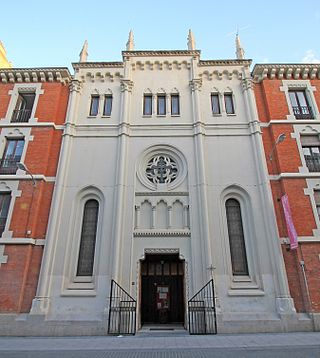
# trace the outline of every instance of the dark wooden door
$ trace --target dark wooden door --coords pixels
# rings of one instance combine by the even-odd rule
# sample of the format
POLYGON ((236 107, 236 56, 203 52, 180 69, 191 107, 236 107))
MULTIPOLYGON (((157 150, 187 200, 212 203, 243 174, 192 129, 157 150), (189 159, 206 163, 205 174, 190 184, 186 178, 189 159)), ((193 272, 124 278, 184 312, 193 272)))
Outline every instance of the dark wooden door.
POLYGON ((184 296, 183 292, 184 276, 184 263, 179 259, 177 255, 151 255, 141 262, 141 318, 142 324, 147 323, 159 324, 180 323, 184 323, 184 296))

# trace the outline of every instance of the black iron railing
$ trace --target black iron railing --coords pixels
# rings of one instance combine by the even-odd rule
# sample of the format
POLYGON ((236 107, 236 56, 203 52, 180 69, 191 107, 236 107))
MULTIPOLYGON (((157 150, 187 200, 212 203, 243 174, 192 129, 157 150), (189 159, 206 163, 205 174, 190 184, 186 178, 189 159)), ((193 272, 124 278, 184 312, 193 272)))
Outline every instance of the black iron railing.
POLYGON ((21 109, 19 110, 14 110, 13 113, 11 120, 11 122, 28 122, 30 118, 31 114, 31 109, 21 109))
POLYGON ((293 106, 293 112, 297 120, 298 119, 312 119, 314 118, 312 110, 313 109, 309 106, 293 106))
POLYGON ((305 157, 306 164, 310 172, 320 172, 320 157, 316 157, 306 156, 305 157))
POLYGON ((136 332, 136 301, 120 286, 113 280, 111 280, 111 285, 110 304, 109 311, 108 330, 108 334, 121 335, 119 334, 130 335, 134 335, 136 332))
POLYGON ((17 164, 20 160, 22 158, 18 157, 20 158, 15 158, 13 159, 9 158, 1 159, 0 162, 0 174, 8 174, 6 175, 12 174, 16 174, 17 168, 17 164))
POLYGON ((188 325, 190 334, 217 334, 217 329, 216 312, 214 290, 214 283, 211 279, 207 284, 192 297, 188 302, 188 325))

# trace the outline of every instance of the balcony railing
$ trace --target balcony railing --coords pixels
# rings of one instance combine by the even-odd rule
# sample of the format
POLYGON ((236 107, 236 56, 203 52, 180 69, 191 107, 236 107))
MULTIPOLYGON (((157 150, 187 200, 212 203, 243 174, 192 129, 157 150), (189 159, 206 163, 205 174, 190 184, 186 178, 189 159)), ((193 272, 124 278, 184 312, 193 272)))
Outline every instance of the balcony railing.
POLYGON ((14 109, 12 117, 11 122, 28 122, 30 118, 31 114, 31 109, 19 109, 21 110, 14 109))
POLYGON ((320 157, 311 157, 305 156, 305 158, 306 164, 310 172, 320 172, 320 157))
POLYGON ((314 119, 313 112, 312 113, 312 108, 309 106, 293 106, 293 112, 297 120, 298 119, 314 119))
POLYGON ((16 174, 17 168, 17 164, 20 160, 20 158, 15 158, 13 159, 1 159, 0 162, 0 173, 1 175, 5 174, 9 175, 12 174, 16 174))

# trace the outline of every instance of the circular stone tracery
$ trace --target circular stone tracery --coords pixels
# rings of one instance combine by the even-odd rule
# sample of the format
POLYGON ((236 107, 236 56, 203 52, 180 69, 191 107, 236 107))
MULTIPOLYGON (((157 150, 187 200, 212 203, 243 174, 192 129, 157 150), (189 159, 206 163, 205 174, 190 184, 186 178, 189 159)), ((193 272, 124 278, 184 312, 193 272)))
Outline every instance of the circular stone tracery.
POLYGON ((170 157, 166 155, 158 155, 150 159, 147 165, 146 171, 146 175, 149 180, 153 183, 158 184, 166 183, 167 184, 173 182, 176 178, 178 174, 178 168, 176 162, 170 157))

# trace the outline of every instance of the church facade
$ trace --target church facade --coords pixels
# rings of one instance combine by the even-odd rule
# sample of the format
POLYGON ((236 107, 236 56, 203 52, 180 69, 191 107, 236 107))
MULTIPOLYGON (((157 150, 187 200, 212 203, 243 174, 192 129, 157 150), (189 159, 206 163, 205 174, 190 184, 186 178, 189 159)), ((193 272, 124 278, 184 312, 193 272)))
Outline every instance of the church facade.
POLYGON ((237 59, 223 60, 202 60, 194 42, 193 34, 189 31, 188 50, 135 51, 132 32, 120 62, 87 62, 87 44, 81 49, 80 62, 72 64, 75 72, 70 82, 70 91, 60 155, 37 290, 29 313, 18 323, 15 317, 5 329, 12 334, 65 335, 107 334, 111 327, 112 299, 119 303, 115 311, 125 310, 124 318, 128 318, 128 307, 123 303, 132 300, 136 305, 134 328, 166 324, 179 325, 189 330, 194 320, 203 321, 194 302, 209 308, 207 293, 198 301, 196 294, 209 284, 214 291, 211 315, 214 333, 258 332, 275 332, 295 330, 313 330, 312 319, 297 313, 288 283, 277 227, 259 117, 250 69, 251 61, 246 59, 237 36, 237 59), (119 287, 126 295, 128 301, 120 300, 113 287, 119 287))

